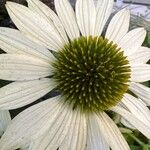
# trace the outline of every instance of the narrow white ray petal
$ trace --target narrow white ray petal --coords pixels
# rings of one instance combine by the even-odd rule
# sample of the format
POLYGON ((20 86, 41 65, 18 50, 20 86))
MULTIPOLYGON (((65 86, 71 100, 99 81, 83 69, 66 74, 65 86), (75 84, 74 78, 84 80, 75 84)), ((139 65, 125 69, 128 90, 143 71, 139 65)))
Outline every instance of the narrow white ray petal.
POLYGON ((48 21, 51 25, 52 26, 54 27, 56 33, 59 34, 60 34, 60 35, 65 43, 68 43, 68 39, 65 31, 64 28, 61 23, 58 17, 53 10, 52 10, 47 6, 45 4, 38 0, 27 0, 28 4, 28 7, 33 11, 34 11, 43 17, 48 20, 48 21))
POLYGON ((0 113, 0 136, 2 136, 2 135, 6 129, 9 124, 11 120, 11 118, 10 114, 8 110, 1 110, 0 113))
POLYGON ((30 143, 28 150, 43 150, 43 147, 45 146, 42 146, 42 149, 38 147, 40 144, 42 145, 46 145, 44 144, 49 142, 47 141, 43 141, 43 139, 48 135, 46 133, 41 136, 39 137, 41 138, 36 139, 30 143))
POLYGON ((94 2, 93 0, 77 0, 76 5, 76 12, 77 22, 81 32, 83 36, 95 35, 94 34, 95 22, 96 16, 96 12, 94 2))
POLYGON ((40 98, 49 92, 54 88, 55 88, 52 83, 51 79, 46 79, 47 78, 43 79, 30 81, 26 81, 14 82, 7 85, 1 88, 0 89, 0 109, 15 109, 19 107, 21 107, 33 102, 38 99, 40 98))
POLYGON ((111 109, 111 110, 119 114, 123 117, 136 128, 144 135, 148 138, 150 138, 150 126, 148 126, 141 121, 137 118, 131 113, 123 108, 118 106, 115 107, 111 109))
POLYGON ((42 17, 38 14, 35 13, 25 6, 10 2, 7 2, 6 7, 9 14, 11 18, 18 28, 21 31, 31 39, 36 39, 41 42, 50 49, 53 50, 57 51, 59 49, 63 46, 63 43, 60 37, 55 31, 55 30, 46 19, 42 17))
POLYGON ((16 149, 20 147, 29 143, 39 137, 43 135, 53 123, 56 119, 60 109, 62 107, 59 103, 59 98, 61 97, 55 97, 35 105, 29 108, 22 112, 12 120, 11 124, 8 127, 6 131, 2 137, 0 143, 1 150, 16 149))
MULTIPOLYGON (((59 148, 61 150, 65 150, 69 148, 72 138, 72 133, 73 135, 75 131, 76 134, 77 131, 72 130, 76 127, 77 130, 79 126, 79 123, 77 121, 79 121, 80 118, 79 113, 78 111, 74 111, 71 122, 71 124, 70 124, 68 132, 65 138, 59 148), (77 124, 75 123, 77 122, 77 124)), ((76 138, 76 135, 75 136, 76 138)))
POLYGON ((25 147, 21 147, 20 150, 29 150, 29 146, 23 146, 25 147))
POLYGON ((59 148, 61 150, 85 150, 86 145, 87 129, 86 124, 86 120, 85 115, 84 115, 79 112, 74 111, 74 116, 72 117, 74 117, 69 128, 69 133, 68 131, 67 135, 62 144, 59 148))
POLYGON ((142 100, 136 98, 129 94, 125 94, 123 100, 122 98, 122 103, 126 105, 126 106, 130 111, 134 116, 135 114, 135 118, 136 117, 148 126, 150 127, 150 111, 146 105, 142 100))
POLYGON ((122 117, 121 118, 120 122, 125 126, 128 128, 135 130, 136 128, 132 125, 125 119, 122 117))
MULTIPOLYGON (((118 114, 120 117, 120 122, 125 126, 132 129, 136 129, 131 123, 124 118, 118 114)), ((123 101, 119 102, 117 106, 121 107, 127 110, 128 111, 129 111, 128 107, 123 103, 121 102, 123 101)))
MULTIPOLYGON (((86 120, 86 116, 83 114, 79 114, 81 115, 80 122, 80 127, 78 131, 77 141, 78 142, 74 144, 76 144, 76 149, 78 149, 85 150, 87 139, 87 125, 85 124, 87 124, 86 120)), ((72 145, 69 146, 72 147, 73 146, 73 142, 74 142, 72 139, 72 145)))
POLYGON ((112 0, 98 0, 97 4, 96 13, 96 17, 95 30, 94 34, 97 36, 100 36, 107 21, 109 17, 112 12, 113 6, 114 1, 112 0))
POLYGON ((64 108, 63 108, 59 114, 59 119, 57 119, 53 127, 51 127, 50 131, 50 135, 51 135, 49 139, 49 143, 47 147, 47 150, 56 149, 58 148, 58 144, 59 145, 62 143, 70 128, 68 127, 70 127, 73 113, 72 110, 68 110, 71 108, 66 107, 64 108))
POLYGON ((4 50, 6 52, 10 54, 20 54, 29 55, 35 57, 37 57, 44 60, 49 62, 53 60, 54 58, 54 57, 50 52, 50 51, 43 46, 41 46, 36 43, 35 43, 27 38, 17 30, 1 27, 0 30, 0 48, 4 50))
POLYGON ((102 134, 107 141, 107 142, 112 149, 113 150, 128 150, 130 149, 126 141, 123 136, 119 130, 117 126, 106 113, 102 112, 103 113, 99 113, 97 117, 96 115, 96 119, 99 125, 100 130, 102 134))
POLYGON ((128 31, 129 29, 130 13, 129 10, 125 9, 124 9, 120 11, 114 16, 109 24, 109 25, 107 29, 105 37, 107 38, 111 41, 113 41, 117 43, 128 31))
POLYGON ((44 77, 51 75, 51 68, 50 64, 46 62, 41 60, 41 59, 30 57, 26 55, 18 54, 1 54, 0 57, 0 79, 16 81, 18 80, 22 81, 25 80, 29 80, 36 79, 44 77))
POLYGON ((132 54, 139 49, 140 46, 141 48, 142 43, 143 43, 146 36, 146 32, 144 28, 137 28, 135 29, 134 29, 129 32, 118 42, 118 46, 122 48, 124 50, 125 54, 126 55, 128 56, 132 54))
POLYGON ((128 60, 129 60, 131 65, 144 64, 150 59, 150 48, 146 47, 140 47, 136 52, 129 56, 128 55, 128 60))
POLYGON ((148 105, 150 105, 150 88, 138 83, 131 82, 129 88, 130 90, 140 98, 148 105))
POLYGON ((70 39, 72 40, 79 37, 80 36, 78 26, 76 20, 74 11, 70 4, 68 0, 55 0, 54 3, 55 1, 55 6, 58 16, 60 19, 70 39))
POLYGON ((140 64, 142 65, 132 66, 131 67, 131 81, 136 82, 144 82, 150 80, 150 65, 146 64, 140 64))
POLYGON ((88 126, 88 130, 87 145, 87 150, 110 150, 109 146, 104 137, 103 138, 103 134, 101 133, 99 128, 100 128, 98 123, 97 122, 95 118, 95 116, 91 116, 93 115, 89 116, 89 119, 87 124, 88 126))
POLYGON ((67 134, 70 129, 70 127, 72 123, 73 115, 77 115, 71 110, 67 108, 69 107, 62 107, 62 108, 59 112, 57 119, 51 125, 46 133, 36 141, 32 143, 29 150, 44 150, 42 149, 49 150, 54 150, 58 148, 61 144, 65 138, 67 134))

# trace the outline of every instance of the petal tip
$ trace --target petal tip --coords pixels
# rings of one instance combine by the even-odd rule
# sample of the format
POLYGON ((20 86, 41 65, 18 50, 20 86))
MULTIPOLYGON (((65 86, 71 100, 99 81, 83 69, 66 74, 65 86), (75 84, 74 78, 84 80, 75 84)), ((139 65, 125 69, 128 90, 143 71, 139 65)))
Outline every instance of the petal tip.
POLYGON ((6 6, 15 6, 17 3, 9 1, 7 1, 5 5, 6 6))

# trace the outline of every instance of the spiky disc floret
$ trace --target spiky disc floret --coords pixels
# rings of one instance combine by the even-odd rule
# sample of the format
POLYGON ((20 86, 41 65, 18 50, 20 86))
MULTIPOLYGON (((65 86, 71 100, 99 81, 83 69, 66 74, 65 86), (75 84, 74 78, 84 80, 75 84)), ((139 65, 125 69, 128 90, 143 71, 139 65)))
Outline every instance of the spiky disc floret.
POLYGON ((117 46, 117 45, 110 42, 106 39, 102 37, 93 37, 81 37, 70 42, 69 44, 65 45, 63 49, 58 52, 56 61, 53 64, 53 70, 54 76, 53 77, 57 85, 58 89, 64 97, 65 102, 68 102, 74 109, 78 108, 82 111, 87 111, 89 112, 106 110, 112 106, 116 105, 122 98, 124 93, 128 90, 128 82, 130 78, 130 69, 129 62, 122 52, 117 46))

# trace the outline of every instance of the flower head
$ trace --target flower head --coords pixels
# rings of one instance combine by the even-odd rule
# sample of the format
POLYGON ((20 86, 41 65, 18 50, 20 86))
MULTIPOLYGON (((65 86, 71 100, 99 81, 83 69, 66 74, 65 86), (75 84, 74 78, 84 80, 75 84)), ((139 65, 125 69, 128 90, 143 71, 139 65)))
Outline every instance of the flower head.
POLYGON ((146 31, 142 28, 138 28, 128 32, 130 16, 129 10, 125 9, 119 11, 111 20, 104 36, 102 33, 105 25, 111 13, 113 5, 113 0, 98 1, 96 6, 92 0, 77 0, 75 8, 75 13, 67 0, 55 0, 56 14, 39 0, 28 0, 28 8, 15 3, 9 2, 6 5, 9 14, 19 30, 0 28, 0 46, 7 54, 0 54, 0 79, 6 80, 15 81, 0 89, 0 109, 12 109, 24 106, 42 97, 53 89, 58 90, 60 95, 35 105, 27 109, 14 118, 2 137, 0 145, 2 150, 15 149, 30 143, 30 149, 67 149, 84 150, 86 149, 93 150, 97 149, 128 150, 129 147, 113 120, 107 115, 107 111, 117 113, 150 139, 150 127, 149 110, 145 104, 150 104, 148 98, 150 94, 149 88, 139 83, 150 80, 150 66, 146 63, 150 57, 150 49, 141 46, 146 35, 146 31), (137 97, 130 95, 132 91, 137 97))
POLYGON ((113 42, 109 42, 108 40, 101 37, 91 37, 93 36, 86 37, 82 37, 79 38, 72 41, 68 44, 64 46, 64 48, 57 53, 57 59, 52 65, 54 68, 53 74, 53 78, 56 84, 56 86, 64 97, 63 99, 71 105, 72 105, 73 109, 79 109, 84 112, 92 112, 106 110, 112 106, 116 105, 122 98, 124 93, 126 93, 128 86, 127 82, 129 82, 130 76, 130 69, 129 62, 122 52, 113 42))

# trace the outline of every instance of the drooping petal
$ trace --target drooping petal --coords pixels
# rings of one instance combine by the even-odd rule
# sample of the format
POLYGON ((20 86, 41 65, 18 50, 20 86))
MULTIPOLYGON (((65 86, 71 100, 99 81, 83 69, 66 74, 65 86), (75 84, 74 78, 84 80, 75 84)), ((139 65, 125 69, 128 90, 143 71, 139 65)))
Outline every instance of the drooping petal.
POLYGON ((68 131, 67 135, 62 144, 59 148, 61 150, 85 150, 86 145, 87 129, 86 124, 86 120, 85 115, 84 115, 79 112, 74 111, 75 114, 73 119, 69 128, 69 133, 68 131))
POLYGON ((136 52, 129 56, 128 55, 128 60, 129 60, 131 65, 144 64, 150 59, 150 48, 146 47, 140 47, 136 52))
POLYGON ((79 37, 80 36, 78 26, 76 20, 74 11, 70 4, 68 0, 55 0, 55 6, 58 16, 60 19, 70 39, 72 40, 79 37))
POLYGON ((55 30, 51 24, 44 18, 29 9, 30 8, 25 7, 25 6, 10 2, 7 2, 6 7, 11 18, 18 28, 21 31, 32 40, 36 39, 36 42, 42 44, 52 50, 58 51, 63 45, 63 43, 60 37, 55 31, 55 30))
POLYGON ((50 79, 46 79, 47 78, 43 79, 30 81, 14 82, 7 85, 2 88, 0 88, 0 109, 15 109, 26 105, 33 102, 33 101, 37 100, 46 94, 54 88, 50 79))
POLYGON ((130 111, 134 116, 135 114, 135 118, 136 116, 140 121, 144 121, 142 122, 144 123, 148 126, 150 127, 150 112, 148 108, 144 102, 142 102, 142 100, 136 98, 129 94, 125 94, 123 100, 121 102, 126 105, 126 106, 130 111))
POLYGON ((59 103, 59 98, 61 97, 55 97, 51 99, 50 99, 35 105, 29 108, 22 112, 12 120, 11 124, 8 127, 6 131, 3 135, 1 139, 0 144, 1 150, 16 149, 20 147, 24 146, 37 138, 43 135, 53 123, 57 119, 57 115, 61 115, 60 114, 59 112, 62 106, 59 103))
POLYGON ((120 122, 125 126, 128 128, 135 130, 136 128, 132 125, 128 122, 130 121, 128 121, 122 117, 121 118, 120 122))
POLYGON ((97 117, 96 115, 96 119, 99 125, 100 130, 102 134, 107 141, 107 142, 112 149, 113 150, 128 150, 130 149, 126 141, 116 125, 110 118, 107 114, 103 112, 104 113, 99 113, 97 117))
POLYGON ((135 127, 144 135, 148 138, 150 138, 150 126, 148 126, 141 121, 137 118, 131 113, 123 108, 118 106, 115 107, 110 109, 113 111, 119 114, 123 117, 128 121, 130 122, 128 123, 130 123, 135 127))
POLYGON ((96 36, 100 36, 107 21, 112 11, 113 7, 113 5, 114 1, 112 0, 98 0, 97 4, 96 13, 96 17, 95 28, 94 35, 96 36))
POLYGON ((76 12, 77 22, 81 32, 83 36, 95 35, 94 34, 95 22, 96 16, 96 12, 94 2, 93 0, 77 0, 76 5, 76 12))
POLYGON ((9 111, 5 110, 1 110, 0 113, 0 136, 2 136, 2 135, 6 129, 11 120, 11 117, 9 111))
POLYGON ((150 65, 146 64, 140 64, 142 65, 132 66, 131 67, 131 81, 136 82, 144 82, 150 80, 150 65))
POLYGON ((88 129, 87 144, 87 150, 110 150, 108 143, 107 144, 105 137, 104 139, 102 132, 101 134, 99 125, 94 116, 90 115, 92 116, 89 116, 89 119, 87 125, 88 125, 88 129))
POLYGON ((141 84, 137 83, 131 82, 129 88, 130 90, 140 98, 148 105, 150 105, 150 88, 147 87, 141 84))
POLYGON ((122 48, 124 50, 125 54, 126 55, 128 56, 132 54, 139 49, 144 41, 144 40, 146 36, 146 30, 145 32, 144 28, 138 28, 134 29, 129 32, 118 42, 118 46, 122 48))
POLYGON ((31 144, 29 150, 41 150, 45 149, 52 150, 50 149, 54 150, 58 148, 61 144, 65 138, 67 134, 70 129, 70 126, 75 122, 72 122, 74 114, 76 117, 76 113, 69 109, 67 108, 69 107, 63 107, 60 111, 58 116, 54 123, 51 125, 44 135, 37 140, 31 144))
POLYGON ((22 54, 31 56, 36 57, 37 57, 44 60, 48 62, 52 61, 54 58, 50 51, 43 46, 41 46, 36 43, 35 43, 27 38, 17 30, 1 27, 0 30, 0 48, 4 50, 6 52, 10 54, 22 54))
POLYGON ((30 80, 37 79, 51 75, 51 68, 50 64, 46 62, 41 60, 41 59, 30 57, 26 55, 16 54, 1 54, 0 57, 0 79, 7 80, 17 81, 30 80))
POLYGON ((67 42, 68 44, 68 39, 65 31, 63 26, 58 17, 52 9, 51 9, 46 5, 40 1, 38 0, 27 0, 28 4, 28 7, 33 11, 34 11, 43 17, 48 20, 48 21, 51 25, 52 26, 54 27, 56 33, 60 34, 60 35, 66 44, 67 42))
POLYGON ((111 41, 113 41, 117 43, 128 31, 129 29, 130 13, 129 10, 125 9, 124 9, 120 11, 114 16, 109 24, 109 25, 107 29, 105 37, 109 39, 111 41))

